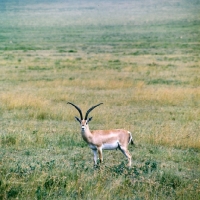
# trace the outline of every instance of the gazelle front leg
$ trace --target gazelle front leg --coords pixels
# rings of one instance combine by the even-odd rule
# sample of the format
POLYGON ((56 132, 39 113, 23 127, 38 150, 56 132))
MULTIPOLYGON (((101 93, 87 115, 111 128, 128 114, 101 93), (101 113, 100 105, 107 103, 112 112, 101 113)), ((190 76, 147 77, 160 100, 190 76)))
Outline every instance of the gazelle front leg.
POLYGON ((98 159, 97 154, 97 150, 92 150, 94 155, 94 166, 98 165, 97 164, 97 157, 98 159))
POLYGON ((102 147, 98 147, 97 149, 98 151, 100 162, 101 164, 103 161, 103 156, 102 151, 102 147))

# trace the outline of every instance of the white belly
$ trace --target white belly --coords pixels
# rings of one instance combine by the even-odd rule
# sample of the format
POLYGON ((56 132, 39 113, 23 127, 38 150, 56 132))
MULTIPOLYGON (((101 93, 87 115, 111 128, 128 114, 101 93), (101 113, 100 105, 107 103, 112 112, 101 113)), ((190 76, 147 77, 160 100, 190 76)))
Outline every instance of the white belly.
MULTIPOLYGON (((119 148, 119 142, 117 141, 113 143, 106 143, 102 144, 102 150, 113 150, 119 148)), ((97 150, 97 147, 95 145, 89 144, 89 147, 93 150, 97 150)))
POLYGON ((119 142, 117 141, 118 142, 110 143, 106 143, 102 145, 102 149, 109 150, 117 149, 119 146, 119 142))

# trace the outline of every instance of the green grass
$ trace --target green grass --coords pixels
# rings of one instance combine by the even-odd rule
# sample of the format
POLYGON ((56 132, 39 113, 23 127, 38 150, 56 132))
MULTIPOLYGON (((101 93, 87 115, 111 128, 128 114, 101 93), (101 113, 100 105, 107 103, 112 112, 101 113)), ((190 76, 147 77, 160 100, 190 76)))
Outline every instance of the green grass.
POLYGON ((200 52, 199 43, 199 1, 158 1, 127 1, 112 3, 108 1, 98 5, 94 2, 82 2, 77 3, 64 2, 37 4, 2 2, 0 16, 0 99, 0 199, 133 199, 137 200, 148 199, 176 199, 195 200, 200 198, 200 135, 199 131, 200 117, 200 88, 199 69, 200 65, 199 56, 200 52), (105 103, 100 108, 96 108, 91 114, 93 120, 90 124, 90 129, 102 129, 123 128, 131 130, 136 146, 129 146, 133 161, 133 165, 130 169, 126 167, 126 160, 120 151, 103 151, 104 163, 96 168, 93 167, 93 154, 81 137, 79 124, 73 118, 79 114, 66 103, 73 102, 81 107, 84 112, 91 106, 101 102, 105 103))

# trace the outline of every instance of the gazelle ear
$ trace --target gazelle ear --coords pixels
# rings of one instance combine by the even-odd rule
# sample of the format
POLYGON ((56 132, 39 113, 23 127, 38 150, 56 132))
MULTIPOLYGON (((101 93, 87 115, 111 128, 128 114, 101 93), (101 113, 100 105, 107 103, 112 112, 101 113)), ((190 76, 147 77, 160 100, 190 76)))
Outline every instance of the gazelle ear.
POLYGON ((81 120, 77 117, 75 117, 76 120, 80 123, 81 123, 81 120))
POLYGON ((89 122, 91 121, 93 117, 91 117, 86 121, 89 122))

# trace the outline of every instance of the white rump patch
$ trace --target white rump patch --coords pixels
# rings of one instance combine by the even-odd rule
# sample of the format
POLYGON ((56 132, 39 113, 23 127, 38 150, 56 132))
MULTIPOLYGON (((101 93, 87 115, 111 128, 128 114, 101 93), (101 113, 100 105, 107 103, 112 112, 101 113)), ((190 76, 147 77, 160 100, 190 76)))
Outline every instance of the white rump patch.
POLYGON ((128 131, 129 135, 130 135, 129 142, 130 144, 131 140, 133 140, 132 137, 132 135, 130 131, 128 131))

